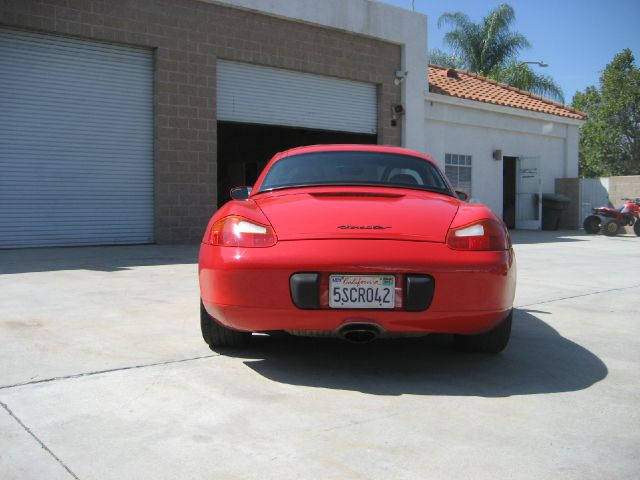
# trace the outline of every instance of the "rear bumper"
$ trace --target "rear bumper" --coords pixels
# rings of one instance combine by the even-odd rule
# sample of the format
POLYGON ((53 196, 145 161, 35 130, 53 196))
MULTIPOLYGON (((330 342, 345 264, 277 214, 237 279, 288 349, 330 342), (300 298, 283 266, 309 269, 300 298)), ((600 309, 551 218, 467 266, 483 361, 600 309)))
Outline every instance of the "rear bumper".
POLYGON ((208 312, 221 323, 231 328, 248 331, 289 330, 335 330, 345 323, 356 322, 375 323, 388 332, 418 332, 479 333, 492 328, 507 316, 514 301, 516 272, 513 252, 464 252, 451 250, 445 244, 424 242, 352 240, 306 240, 302 241, 282 241, 269 248, 243 248, 219 247, 203 244, 200 251, 200 284, 202 300, 208 312), (342 310, 302 310, 295 306, 291 297, 290 280, 292 273, 311 272, 326 273, 381 273, 429 275, 436 281, 430 308, 420 312, 346 309, 342 310))

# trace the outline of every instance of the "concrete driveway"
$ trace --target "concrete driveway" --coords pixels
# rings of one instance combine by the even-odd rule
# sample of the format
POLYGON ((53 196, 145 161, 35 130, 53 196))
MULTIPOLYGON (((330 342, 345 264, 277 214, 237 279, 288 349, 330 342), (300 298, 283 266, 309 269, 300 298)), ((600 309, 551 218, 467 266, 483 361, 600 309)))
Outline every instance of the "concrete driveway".
POLYGON ((232 354, 211 352, 203 343, 198 330, 197 248, 180 246, 101 247, 0 251, 0 479, 282 479, 295 478, 450 479, 483 478, 638 479, 640 470, 640 238, 628 235, 614 238, 588 237, 572 232, 514 232, 519 278, 512 342, 502 354, 490 358, 453 352, 445 335, 353 345, 331 340, 257 337, 253 347, 232 354))

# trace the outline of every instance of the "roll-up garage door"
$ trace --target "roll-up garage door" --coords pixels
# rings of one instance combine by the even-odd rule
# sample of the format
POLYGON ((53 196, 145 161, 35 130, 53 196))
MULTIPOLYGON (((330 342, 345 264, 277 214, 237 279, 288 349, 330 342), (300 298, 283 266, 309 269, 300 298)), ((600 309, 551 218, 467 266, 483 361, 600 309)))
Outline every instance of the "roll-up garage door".
POLYGON ((153 113, 152 52, 147 50, 0 28, 0 248, 44 246, 148 243, 153 241, 154 220, 153 203, 153 113))
POLYGON ((247 123, 277 125, 324 130, 374 134, 377 133, 377 101, 376 86, 372 84, 243 63, 220 60, 217 64, 217 120, 247 123))

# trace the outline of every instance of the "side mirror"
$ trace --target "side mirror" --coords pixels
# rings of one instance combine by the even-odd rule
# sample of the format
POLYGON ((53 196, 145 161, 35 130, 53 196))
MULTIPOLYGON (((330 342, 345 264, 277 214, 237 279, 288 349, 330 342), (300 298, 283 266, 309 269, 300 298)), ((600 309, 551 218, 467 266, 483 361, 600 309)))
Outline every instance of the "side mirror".
POLYGON ((465 192, 460 190, 455 190, 456 196, 461 200, 465 202, 469 199, 469 195, 465 192))
POLYGON ((249 198, 252 188, 248 186, 240 186, 230 189, 230 197, 235 200, 245 200, 249 198))

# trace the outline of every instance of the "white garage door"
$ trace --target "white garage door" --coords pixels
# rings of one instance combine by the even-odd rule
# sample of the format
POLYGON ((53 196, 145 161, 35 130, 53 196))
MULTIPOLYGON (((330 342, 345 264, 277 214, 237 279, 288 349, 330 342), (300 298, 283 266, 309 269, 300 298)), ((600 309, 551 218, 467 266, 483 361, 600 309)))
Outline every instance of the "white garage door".
POLYGON ((372 84, 242 63, 220 60, 217 64, 217 120, 259 124, 278 125, 324 130, 374 134, 377 133, 377 99, 376 86, 372 84))
POLYGON ((0 28, 0 248, 43 246, 149 243, 153 241, 153 156, 152 53, 145 50, 0 28))

